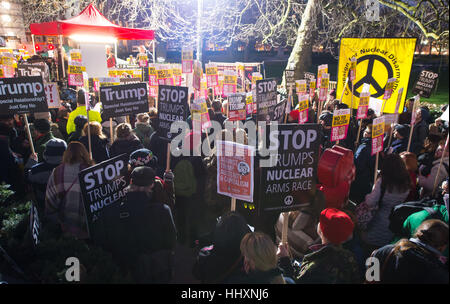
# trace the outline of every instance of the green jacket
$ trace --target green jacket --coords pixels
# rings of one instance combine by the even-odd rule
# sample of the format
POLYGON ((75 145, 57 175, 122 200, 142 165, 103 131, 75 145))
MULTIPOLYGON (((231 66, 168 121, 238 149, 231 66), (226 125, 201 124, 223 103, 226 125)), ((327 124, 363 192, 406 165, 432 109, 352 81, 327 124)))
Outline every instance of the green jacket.
POLYGON ((318 245, 319 249, 304 256, 298 276, 295 279, 297 283, 302 284, 348 284, 361 283, 360 275, 358 265, 354 255, 351 251, 345 249, 341 246, 329 244, 325 245, 318 245))
MULTIPOLYGON (((408 233, 408 238, 411 238, 415 234, 417 229, 425 220, 432 219, 438 219, 448 224, 449 222, 448 211, 445 205, 437 205, 432 208, 437 212, 436 216, 432 216, 425 210, 420 211, 412 214, 404 221, 403 227, 404 233, 408 233)), ((444 256, 448 257, 448 245, 447 248, 443 254, 444 256)))
POLYGON ((50 132, 43 136, 38 139, 35 139, 34 144, 35 152, 37 153, 38 157, 38 162, 42 162, 43 160, 43 154, 45 150, 46 144, 48 141, 55 138, 52 133, 51 130, 50 132))

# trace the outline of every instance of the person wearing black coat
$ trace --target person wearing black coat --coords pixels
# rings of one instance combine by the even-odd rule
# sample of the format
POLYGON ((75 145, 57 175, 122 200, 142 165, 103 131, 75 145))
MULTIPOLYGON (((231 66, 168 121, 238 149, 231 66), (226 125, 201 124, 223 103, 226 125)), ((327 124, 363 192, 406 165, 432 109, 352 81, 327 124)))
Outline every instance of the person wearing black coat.
POLYGON ((201 249, 193 268, 193 276, 205 284, 218 283, 223 283, 231 277, 240 273, 243 265, 243 261, 240 250, 240 244, 243 237, 251 231, 244 218, 238 213, 233 211, 225 214, 220 217, 212 234, 212 244, 201 249))
POLYGON ((125 123, 120 123, 116 128, 115 132, 117 137, 111 146, 110 151, 110 157, 114 157, 125 153, 129 159, 130 154, 136 150, 144 148, 143 144, 142 144, 137 136, 132 133, 132 129, 130 124, 125 123))
POLYGON ((433 219, 424 221, 417 229, 413 238, 407 239, 402 239, 393 245, 387 245, 373 252, 371 255, 379 260, 380 270, 380 283, 385 284, 449 284, 448 262, 442 255, 449 242, 448 225, 439 220, 433 219))
POLYGON ((129 271, 136 283, 168 283, 172 279, 173 271, 173 256, 176 244, 176 229, 170 208, 166 205, 154 200, 153 189, 155 177, 155 172, 151 167, 142 166, 134 169, 131 174, 131 180, 123 202, 110 206, 103 211, 93 238, 98 243, 110 251, 123 269, 129 271))
POLYGON ((369 125, 364 132, 364 136, 361 140, 360 144, 355 152, 354 157, 354 162, 356 170, 355 176, 358 177, 352 182, 349 196, 350 200, 357 204, 361 203, 365 198, 366 195, 372 191, 373 179, 375 167, 375 155, 371 156, 372 142, 371 133, 372 125, 369 125))

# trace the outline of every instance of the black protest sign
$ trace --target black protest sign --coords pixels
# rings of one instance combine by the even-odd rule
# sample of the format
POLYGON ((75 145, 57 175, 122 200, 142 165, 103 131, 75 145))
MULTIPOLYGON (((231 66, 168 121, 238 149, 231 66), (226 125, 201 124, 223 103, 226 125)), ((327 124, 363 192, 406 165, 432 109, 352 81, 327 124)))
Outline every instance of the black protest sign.
POLYGON ((315 79, 315 75, 314 73, 306 72, 304 74, 304 79, 309 80, 307 81, 311 81, 315 79))
POLYGON ((233 93, 235 94, 230 94, 228 97, 228 105, 229 109, 228 116, 229 120, 232 121, 245 120, 246 118, 246 94, 244 93, 233 93))
POLYGON ((428 98, 430 97, 436 85, 438 77, 438 74, 430 71, 423 70, 419 75, 414 86, 413 91, 414 94, 419 94, 421 97, 428 98))
POLYGON ((83 170, 79 172, 80 191, 81 189, 86 216, 91 236, 92 234, 92 227, 98 220, 105 208, 123 201, 126 193, 126 188, 128 185, 126 178, 128 171, 128 156, 123 154, 83 170))
POLYGON ((44 63, 40 64, 35 64, 23 63, 17 65, 17 76, 20 77, 40 76, 45 77, 45 68, 44 63))
POLYGON ((295 75, 294 77, 295 71, 293 70, 285 70, 285 74, 286 88, 293 87, 294 89, 295 85, 295 75))
POLYGON ((285 99, 276 105, 274 107, 273 111, 271 111, 272 113, 271 121, 276 121, 279 123, 283 123, 284 118, 285 116, 287 101, 286 97, 285 99))
POLYGON ((258 121, 270 121, 271 117, 273 114, 272 112, 274 108, 273 108, 277 103, 277 83, 274 78, 265 79, 256 81, 256 97, 257 111, 258 121))
POLYGON ((18 114, 40 112, 48 112, 48 107, 46 97, 45 88, 43 83, 42 76, 34 76, 30 77, 8 78, 0 78, 0 113, 9 115, 14 114, 18 114))
POLYGON ((190 113, 188 102, 188 88, 186 87, 173 86, 159 85, 158 94, 158 123, 157 132, 161 138, 170 141, 174 135, 170 131, 172 123, 176 121, 186 121, 190 113))
POLYGON ((260 211, 279 211, 283 212, 292 210, 296 210, 310 206, 313 201, 316 191, 316 181, 319 156, 319 149, 321 138, 318 124, 279 124, 277 129, 273 130, 267 127, 267 138, 269 157, 270 161, 264 163, 260 163, 261 170, 260 183, 260 211))
POLYGON ((149 111, 148 98, 147 85, 144 83, 135 83, 131 84, 100 87, 100 99, 102 103, 103 112, 103 116, 108 119, 109 118, 134 114, 144 113, 149 111))

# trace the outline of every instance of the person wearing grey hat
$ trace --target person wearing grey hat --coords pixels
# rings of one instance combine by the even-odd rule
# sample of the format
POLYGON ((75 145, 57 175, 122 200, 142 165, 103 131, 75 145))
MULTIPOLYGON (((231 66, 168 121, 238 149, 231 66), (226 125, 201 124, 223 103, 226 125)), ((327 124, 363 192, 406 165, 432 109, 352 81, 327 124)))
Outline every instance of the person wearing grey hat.
POLYGON ((66 142, 60 139, 53 138, 46 143, 44 152, 43 153, 43 161, 38 163, 36 155, 30 157, 25 167, 26 177, 27 181, 31 184, 38 207, 43 209, 45 205, 45 197, 48 180, 54 168, 61 164, 63 155, 67 148, 66 142))
POLYGON ((106 236, 102 240, 108 239, 107 245, 118 263, 128 270, 136 283, 169 283, 172 277, 173 266, 171 261, 176 244, 176 229, 170 208, 166 205, 156 200, 153 194, 155 176, 155 172, 152 168, 145 166, 135 167, 131 174, 131 182, 127 189, 123 203, 112 206, 105 211, 104 216, 106 236))

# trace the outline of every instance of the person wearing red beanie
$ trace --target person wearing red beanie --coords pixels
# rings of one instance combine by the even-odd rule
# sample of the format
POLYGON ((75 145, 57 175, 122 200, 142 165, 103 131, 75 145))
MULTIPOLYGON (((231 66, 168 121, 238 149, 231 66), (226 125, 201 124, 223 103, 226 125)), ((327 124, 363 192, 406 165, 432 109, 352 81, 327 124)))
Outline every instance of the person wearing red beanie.
POLYGON ((341 284, 362 283, 359 266, 354 254, 350 251, 342 247, 343 243, 351 239, 353 232, 354 224, 349 216, 344 212, 334 208, 326 208, 321 212, 317 229, 317 231, 321 239, 321 244, 315 245, 310 247, 312 252, 304 256, 298 276, 295 279, 296 283, 311 284, 341 284))
POLYGON ((343 243, 349 239, 352 235, 354 227, 354 224, 349 216, 344 212, 334 208, 328 208, 321 211, 319 222, 318 233, 322 240, 322 244, 331 243, 335 245, 339 245, 343 243))
POLYGON ((298 123, 299 119, 299 110, 297 109, 293 110, 289 113, 288 119, 289 124, 290 123, 295 122, 293 123, 298 123))

